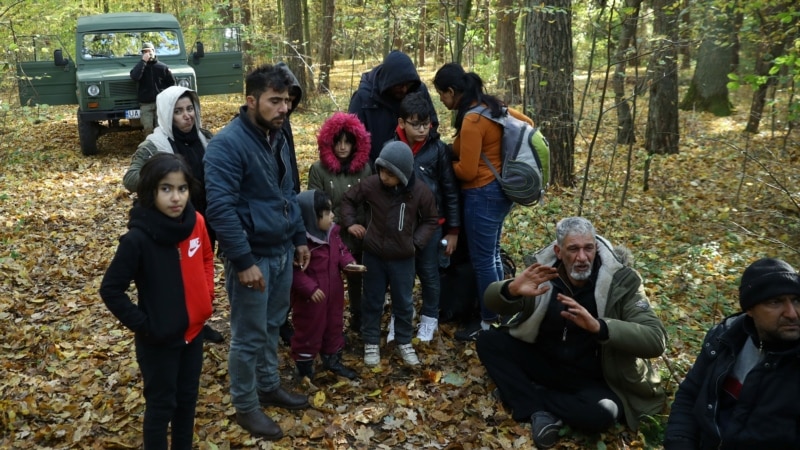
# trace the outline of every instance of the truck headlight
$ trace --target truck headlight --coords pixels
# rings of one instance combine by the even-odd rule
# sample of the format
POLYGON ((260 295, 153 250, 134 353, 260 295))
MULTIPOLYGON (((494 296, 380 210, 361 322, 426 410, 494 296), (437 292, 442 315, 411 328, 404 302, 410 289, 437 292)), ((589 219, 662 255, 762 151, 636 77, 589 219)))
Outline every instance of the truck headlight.
POLYGON ((89 96, 95 97, 99 95, 100 93, 100 89, 98 85, 96 84, 90 84, 87 88, 87 92, 89 96))
POLYGON ((190 88, 191 86, 190 80, 185 78, 182 78, 177 81, 177 82, 179 86, 186 88, 190 88))

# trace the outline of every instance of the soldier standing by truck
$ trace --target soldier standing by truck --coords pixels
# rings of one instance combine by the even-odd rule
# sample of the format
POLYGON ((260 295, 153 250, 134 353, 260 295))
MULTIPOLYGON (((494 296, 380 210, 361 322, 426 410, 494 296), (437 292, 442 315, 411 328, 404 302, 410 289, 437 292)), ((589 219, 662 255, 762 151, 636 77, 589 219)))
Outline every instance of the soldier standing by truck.
POLYGON ((152 43, 147 42, 142 45, 142 58, 130 72, 130 77, 139 83, 137 95, 140 106, 140 120, 146 135, 151 134, 157 125, 156 104, 156 96, 165 89, 176 84, 173 76, 168 66, 158 60, 152 43))

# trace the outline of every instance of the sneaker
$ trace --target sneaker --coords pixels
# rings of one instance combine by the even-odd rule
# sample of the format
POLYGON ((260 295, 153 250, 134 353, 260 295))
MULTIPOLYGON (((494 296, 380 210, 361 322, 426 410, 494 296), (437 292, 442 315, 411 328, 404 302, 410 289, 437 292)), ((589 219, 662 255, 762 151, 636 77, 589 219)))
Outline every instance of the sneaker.
POLYGON ((456 331, 454 335, 455 339, 461 341, 469 342, 470 341, 476 341, 478 336, 481 332, 489 329, 490 323, 478 320, 477 321, 471 322, 467 324, 462 328, 456 331))
POLYGON ((562 421, 550 413, 545 411, 535 412, 531 417, 532 438, 537 448, 545 449, 553 447, 560 438, 560 430, 563 424, 562 421))
POLYGON ((368 366, 377 366, 380 362, 380 352, 378 344, 365 344, 364 349, 364 364, 368 366))
POLYGON ((398 345, 397 349, 399 354, 403 360, 405 364, 411 366, 415 366, 421 364, 412 345, 413 344, 404 344, 398 345))
POLYGON ((392 342, 395 338, 395 317, 396 316, 392 315, 388 326, 387 340, 386 341, 387 343, 392 342))
POLYGON ((422 342, 430 342, 433 338, 433 336, 436 331, 438 327, 438 320, 435 318, 423 315, 421 315, 420 318, 419 329, 418 327, 417 338, 422 342))

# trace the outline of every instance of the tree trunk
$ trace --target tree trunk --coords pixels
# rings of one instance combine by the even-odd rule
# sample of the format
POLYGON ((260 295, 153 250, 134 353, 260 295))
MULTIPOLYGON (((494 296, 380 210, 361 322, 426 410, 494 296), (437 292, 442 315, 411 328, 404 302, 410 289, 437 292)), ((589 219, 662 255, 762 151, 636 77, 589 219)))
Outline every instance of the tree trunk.
POLYGON ((519 13, 517 1, 513 0, 499 0, 497 14, 497 36, 496 41, 498 46, 499 58, 498 90, 506 104, 516 104, 521 103, 521 92, 519 76, 519 60, 517 51, 516 30, 516 24, 519 13))
POLYGON ((459 13, 458 18, 455 22, 456 26, 456 31, 454 55, 454 62, 461 64, 463 57, 463 51, 465 46, 466 24, 468 23, 470 14, 472 7, 472 0, 461 0, 460 8, 459 6, 458 11, 459 13))
POLYGON ((527 112, 541 128, 550 145, 552 173, 550 182, 562 186, 572 186, 574 182, 573 172, 574 160, 574 110, 573 97, 574 87, 573 74, 574 70, 571 21, 571 0, 548 0, 544 10, 541 0, 526 0, 526 6, 530 11, 525 20, 525 66, 526 70, 525 87, 525 103, 529 106, 527 112))
POLYGON ((285 47, 285 61, 287 65, 297 78, 300 85, 304 92, 310 92, 307 80, 303 54, 302 53, 303 29, 301 3, 296 0, 282 0, 284 20, 284 27, 287 43, 285 47))
POLYGON ((427 32, 426 27, 427 14, 426 1, 424 0, 420 0, 419 4, 420 12, 419 30, 418 47, 418 67, 422 67, 425 65, 426 35, 427 32))
POLYGON ((218 18, 220 25, 230 25, 235 23, 234 18, 232 7, 231 3, 221 3, 217 5, 217 12, 219 19, 218 18))
POLYGON ((635 142, 635 136, 630 104, 626 97, 625 88, 627 61, 637 54, 635 43, 636 33, 642 0, 626 0, 623 15, 619 18, 622 22, 617 50, 615 57, 616 66, 613 78, 613 83, 618 124, 617 133, 617 144, 631 144, 635 142))
POLYGON ((731 72, 733 60, 733 24, 728 15, 713 6, 709 5, 710 10, 705 21, 707 30, 704 34, 697 56, 697 63, 694 75, 686 95, 680 105, 681 109, 711 112, 717 116, 729 116, 732 112, 732 107, 727 86, 729 73, 731 72))
POLYGON ((791 43, 793 37, 792 33, 782 33, 781 29, 783 25, 780 21, 776 19, 779 13, 788 11, 790 5, 785 4, 781 5, 775 5, 763 12, 759 12, 758 17, 761 27, 761 34, 764 38, 759 45, 754 70, 757 77, 765 78, 766 82, 760 84, 753 94, 746 131, 753 133, 758 132, 769 88, 777 85, 777 77, 770 74, 776 58, 783 55, 787 46, 791 43))
POLYGON ((681 20, 680 35, 680 48, 679 52, 681 56, 681 61, 680 65, 681 69, 688 69, 691 67, 692 57, 692 45, 690 45, 692 38, 692 19, 690 11, 690 0, 682 0, 681 6, 683 10, 680 15, 681 20))
POLYGON ((241 11, 241 15, 242 29, 245 31, 242 42, 243 60, 246 70, 251 70, 254 66, 254 57, 253 59, 254 49, 252 39, 252 17, 250 6, 250 2, 246 0, 240 0, 238 4, 241 11))
POLYGON ((309 93, 315 90, 314 83, 314 77, 312 68, 313 66, 313 60, 310 43, 312 39, 310 31, 310 19, 311 21, 308 5, 308 0, 303 0, 302 8, 303 20, 303 30, 304 30, 302 43, 303 55, 303 65, 308 74, 306 78, 307 84, 307 90, 303 91, 309 93))
POLYGON ((644 145, 650 154, 677 154, 679 138, 678 119, 678 67, 677 63, 678 21, 677 15, 669 11, 668 6, 672 0, 655 0, 653 7, 655 14, 653 30, 655 44, 654 51, 648 66, 648 70, 650 78, 650 94, 648 116, 644 145))
POLYGON ((387 55, 392 49, 393 39, 392 33, 389 31, 393 29, 392 18, 392 0, 384 0, 385 15, 386 19, 384 27, 383 55, 387 55))
POLYGON ((496 49, 493 49, 491 43, 490 39, 491 21, 491 15, 490 11, 491 7, 491 0, 486 0, 483 5, 479 4, 479 8, 484 12, 484 28, 483 39, 484 37, 483 46, 483 50, 487 57, 491 58, 494 53, 495 53, 496 49))
POLYGON ((328 92, 330 88, 330 72, 333 64, 332 45, 335 10, 335 4, 334 0, 323 0, 323 12, 319 61, 319 81, 318 90, 321 92, 328 92))

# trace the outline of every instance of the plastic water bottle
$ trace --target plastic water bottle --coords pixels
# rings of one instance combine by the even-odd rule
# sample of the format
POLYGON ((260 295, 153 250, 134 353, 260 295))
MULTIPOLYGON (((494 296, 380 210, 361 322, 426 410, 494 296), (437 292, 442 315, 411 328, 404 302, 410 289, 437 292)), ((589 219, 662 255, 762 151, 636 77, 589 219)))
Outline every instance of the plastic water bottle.
POLYGON ((448 242, 445 238, 440 241, 439 264, 440 268, 445 268, 449 267, 450 263, 450 257, 446 253, 447 246, 448 242))

